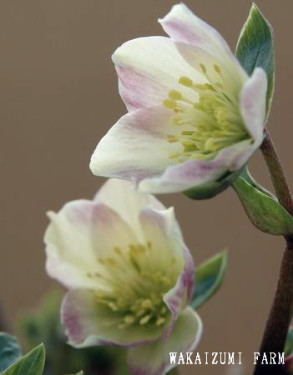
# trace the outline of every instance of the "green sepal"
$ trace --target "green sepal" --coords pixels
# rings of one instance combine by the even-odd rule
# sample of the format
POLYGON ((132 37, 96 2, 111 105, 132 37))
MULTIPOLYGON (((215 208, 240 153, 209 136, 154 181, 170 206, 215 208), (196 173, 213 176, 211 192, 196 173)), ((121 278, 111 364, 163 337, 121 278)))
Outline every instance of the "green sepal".
POLYGON ((1 332, 0 333, 0 372, 6 369, 7 368, 14 362, 19 358, 21 357, 21 349, 17 339, 15 337, 5 333, 1 332))
POLYGON ((45 349, 43 344, 41 344, 35 348, 27 354, 8 367, 7 369, 3 371, 0 375, 42 375, 44 367, 45 359, 45 349))
POLYGON ((228 254, 226 250, 224 250, 206 261, 197 267, 195 275, 194 287, 194 291, 191 300, 190 304, 195 310, 201 306, 214 295, 222 284, 227 266, 228 258, 228 254))
POLYGON ((270 24, 258 8, 256 4, 252 4, 248 18, 243 27, 239 37, 236 49, 236 55, 241 64, 250 77, 256 67, 260 67, 263 68, 267 75, 268 82, 267 99, 267 112, 269 112, 274 90, 274 72, 275 68, 274 57, 273 30, 270 24))
POLYGON ((293 235, 293 217, 283 208, 272 194, 260 186, 248 175, 243 175, 233 182, 233 186, 248 216, 253 224, 261 231, 275 235, 293 235))
POLYGON ((286 357, 293 354, 293 329, 291 326, 290 328, 287 335, 285 346, 284 353, 285 351, 285 357, 286 357))
POLYGON ((205 183, 184 191, 184 194, 191 199, 196 200, 200 200, 209 199, 214 197, 226 189, 233 184, 234 180, 242 173, 242 170, 238 170, 234 172, 229 172, 225 173, 222 177, 215 181, 205 183))

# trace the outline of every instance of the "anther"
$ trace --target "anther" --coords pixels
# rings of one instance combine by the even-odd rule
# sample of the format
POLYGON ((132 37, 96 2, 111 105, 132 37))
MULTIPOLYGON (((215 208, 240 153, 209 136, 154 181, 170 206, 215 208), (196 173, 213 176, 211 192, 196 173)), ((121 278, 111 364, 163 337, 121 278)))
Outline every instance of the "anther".
POLYGON ((185 76, 183 76, 179 78, 179 84, 180 84, 187 87, 192 87, 193 85, 193 81, 189 78, 185 76))
POLYGON ((214 65, 214 70, 218 73, 220 74, 221 73, 221 69, 220 66, 219 66, 215 64, 214 65))
POLYGON ((169 93, 169 98, 175 100, 181 100, 183 98, 181 93, 179 91, 175 90, 171 90, 169 93))
POLYGON ((159 317, 156 321, 156 325, 159 326, 163 324, 165 322, 165 318, 161 317, 159 317))
POLYGON ((206 74, 207 70, 206 66, 205 65, 201 63, 202 64, 199 64, 200 67, 203 73, 206 74))
POLYGON ((172 99, 165 99, 163 102, 164 107, 171 109, 176 109, 177 105, 176 101, 175 101, 172 99))
POLYGON ((148 323, 151 318, 151 315, 145 315, 144 317, 140 319, 139 323, 140 325, 144 325, 148 323))

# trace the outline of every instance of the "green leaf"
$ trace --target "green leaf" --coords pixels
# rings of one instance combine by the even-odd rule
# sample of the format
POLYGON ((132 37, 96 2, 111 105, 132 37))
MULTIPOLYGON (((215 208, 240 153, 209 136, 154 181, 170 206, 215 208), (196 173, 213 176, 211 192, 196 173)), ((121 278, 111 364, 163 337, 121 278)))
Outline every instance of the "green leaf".
POLYGON ((230 172, 225 173, 222 177, 215 181, 212 181, 192 188, 185 191, 184 190, 184 194, 190 198, 196 200, 201 200, 208 199, 212 198, 231 186, 235 179, 242 173, 242 168, 232 173, 230 172))
POLYGON ((278 202, 277 198, 268 190, 258 183, 251 175, 247 167, 245 167, 242 172, 241 177, 242 177, 251 185, 264 194, 270 197, 274 200, 278 202))
POLYGON ((195 274, 194 291, 191 300, 190 304, 194 309, 198 308, 215 294, 221 285, 223 281, 227 265, 228 257, 227 251, 226 250, 219 253, 215 256, 209 259, 198 267, 195 274))
POLYGON ((0 375, 41 375, 43 372, 45 360, 45 349, 42 343, 27 354, 14 363, 4 371, 0 375))
POLYGON ((8 367, 20 357, 21 357, 21 349, 19 344, 16 338, 15 337, 5 333, 0 332, 0 372, 4 370, 8 367))
POLYGON ((278 202, 274 197, 264 190, 256 186, 252 182, 240 176, 233 184, 234 189, 238 195, 247 214, 253 224, 261 231, 275 235, 288 235, 293 234, 293 218, 278 202))
POLYGON ((260 11, 256 4, 253 4, 250 11, 248 18, 244 25, 239 38, 236 49, 236 55, 241 64, 248 74, 251 75, 256 67, 260 67, 263 68, 267 75, 268 80, 267 103, 267 112, 269 110, 272 99, 274 87, 274 57, 273 34, 273 30, 270 24, 260 11))
POLYGON ((285 358, 286 357, 293 354, 293 328, 291 327, 288 332, 285 345, 285 351, 284 349, 285 354, 285 358))

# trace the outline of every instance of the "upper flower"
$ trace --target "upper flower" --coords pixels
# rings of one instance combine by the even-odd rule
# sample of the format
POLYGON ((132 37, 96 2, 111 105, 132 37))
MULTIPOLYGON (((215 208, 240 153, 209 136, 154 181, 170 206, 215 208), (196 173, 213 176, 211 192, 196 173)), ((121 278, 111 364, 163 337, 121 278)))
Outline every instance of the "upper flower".
POLYGON ((113 58, 119 78, 120 93, 129 112, 118 121, 101 140, 91 158, 90 169, 97 175, 134 179, 138 182, 140 190, 160 193, 182 191, 217 180, 241 168, 262 142, 266 108, 267 76, 261 68, 256 68, 251 77, 246 74, 222 37, 217 31, 194 15, 184 4, 178 4, 173 7, 168 15, 159 21, 170 37, 151 37, 134 39, 124 44, 115 51, 113 58))
POLYGON ((129 181, 109 180, 98 193, 93 201, 80 200, 67 203, 57 214, 49 213, 51 221, 45 236, 47 259, 47 270, 50 276, 58 280, 70 289, 64 299, 62 306, 62 320, 71 344, 77 347, 82 347, 101 344, 109 344, 129 346, 129 358, 131 373, 137 375, 162 375, 171 367, 168 358, 170 351, 191 351, 201 336, 201 322, 196 313, 187 305, 192 291, 194 268, 193 260, 183 241, 181 233, 172 209, 167 209, 152 196, 137 192, 129 181))

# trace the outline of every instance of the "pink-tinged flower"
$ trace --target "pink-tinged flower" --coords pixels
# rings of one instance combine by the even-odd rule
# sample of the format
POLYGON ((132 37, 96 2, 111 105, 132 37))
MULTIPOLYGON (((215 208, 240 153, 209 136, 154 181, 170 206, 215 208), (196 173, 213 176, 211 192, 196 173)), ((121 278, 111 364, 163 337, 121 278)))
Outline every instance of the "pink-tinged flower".
POLYGON ((174 6, 164 18, 159 21, 169 37, 147 37, 130 40, 117 49, 113 55, 113 60, 118 74, 120 92, 129 112, 121 118, 108 132, 99 143, 91 158, 90 167, 95 175, 136 180, 141 191, 157 193, 166 193, 182 191, 216 181, 240 169, 262 142, 266 108, 267 77, 263 69, 257 67, 249 78, 222 37, 217 31, 197 17, 183 3, 174 6))
POLYGON ((192 350, 201 338, 202 326, 199 317, 188 305, 192 292, 194 269, 193 260, 184 242, 172 208, 167 209, 153 196, 137 192, 129 181, 111 179, 107 181, 92 201, 80 200, 69 202, 57 213, 48 213, 51 221, 45 235, 47 262, 46 266, 48 274, 70 288, 63 301, 61 311, 62 321, 69 339, 70 344, 76 347, 85 347, 95 345, 114 345, 129 346, 129 362, 132 375, 162 375, 172 367, 169 361, 169 352, 192 350))

